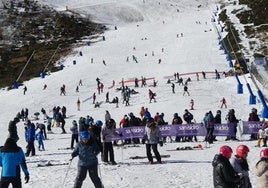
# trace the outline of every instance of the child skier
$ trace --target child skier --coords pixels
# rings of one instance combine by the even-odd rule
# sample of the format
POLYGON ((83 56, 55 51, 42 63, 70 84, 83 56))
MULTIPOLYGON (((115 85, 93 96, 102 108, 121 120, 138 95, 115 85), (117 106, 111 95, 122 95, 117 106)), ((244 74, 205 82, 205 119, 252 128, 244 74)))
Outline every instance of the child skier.
POLYGON ((44 151, 45 150, 43 141, 44 139, 43 132, 41 128, 38 133, 36 135, 36 140, 38 140, 38 147, 39 151, 43 151, 42 150, 44 151))

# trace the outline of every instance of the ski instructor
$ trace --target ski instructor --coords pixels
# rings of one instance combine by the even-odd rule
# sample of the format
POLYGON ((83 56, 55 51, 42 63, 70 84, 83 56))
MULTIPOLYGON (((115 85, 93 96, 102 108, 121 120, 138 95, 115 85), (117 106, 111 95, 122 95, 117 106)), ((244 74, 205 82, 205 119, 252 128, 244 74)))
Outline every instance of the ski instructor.
POLYGON ((29 179, 29 174, 26 163, 25 156, 23 150, 19 147, 18 147, 15 139, 11 138, 7 138, 7 139, 4 145, 0 149, 0 165, 2 168, 1 178, 0 185, 1 188, 8 188, 11 183, 13 188, 22 188, 22 186, 20 174, 20 165, 25 175, 25 183, 28 183, 29 179))

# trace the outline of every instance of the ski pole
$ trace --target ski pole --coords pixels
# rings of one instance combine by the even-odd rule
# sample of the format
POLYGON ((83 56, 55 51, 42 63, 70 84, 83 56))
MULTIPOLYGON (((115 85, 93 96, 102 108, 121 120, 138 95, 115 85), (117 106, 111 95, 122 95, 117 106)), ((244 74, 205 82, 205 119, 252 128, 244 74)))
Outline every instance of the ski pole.
POLYGON ((62 184, 61 188, 64 188, 65 181, 67 177, 69 171, 72 161, 73 160, 70 160, 66 173, 62 184))
POLYGON ((104 188, 104 186, 102 182, 102 179, 100 166, 98 163, 98 169, 101 182, 102 186, 102 188, 104 188))

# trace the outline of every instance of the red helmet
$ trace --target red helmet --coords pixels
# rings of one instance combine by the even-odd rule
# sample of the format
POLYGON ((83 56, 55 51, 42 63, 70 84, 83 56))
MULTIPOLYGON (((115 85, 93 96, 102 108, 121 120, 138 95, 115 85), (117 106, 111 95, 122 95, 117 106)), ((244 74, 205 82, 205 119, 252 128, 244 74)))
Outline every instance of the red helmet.
POLYGON ((268 148, 264 148, 266 149, 262 149, 260 153, 260 158, 267 158, 268 160, 268 148))
POLYGON ((231 147, 227 146, 228 145, 224 145, 220 147, 220 154, 221 154, 225 157, 229 159, 231 156, 233 152, 231 147))
POLYGON ((241 158, 242 158, 244 154, 249 152, 249 148, 245 145, 239 145, 238 147, 237 145, 236 151, 236 155, 241 158))

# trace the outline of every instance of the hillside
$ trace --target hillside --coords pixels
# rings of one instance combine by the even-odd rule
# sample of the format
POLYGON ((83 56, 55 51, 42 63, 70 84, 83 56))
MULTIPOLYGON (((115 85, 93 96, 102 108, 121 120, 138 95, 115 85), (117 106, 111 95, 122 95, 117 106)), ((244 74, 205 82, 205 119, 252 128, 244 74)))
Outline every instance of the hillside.
POLYGON ((48 6, 38 4, 38 2, 33 0, 19 1, 10 0, 6 1, 2 1, 0 8, 1 19, 0 20, 1 25, 0 34, 0 55, 1 59, 0 68, 0 87, 12 86, 13 82, 17 79, 24 67, 27 61, 30 60, 29 66, 25 70, 20 78, 19 83, 34 77, 38 77, 44 70, 52 72, 57 71, 59 64, 54 64, 62 57, 72 52, 72 47, 79 45, 79 41, 91 38, 98 34, 100 34, 105 30, 105 26, 91 22, 89 18, 84 18, 67 10, 59 12, 48 6), (35 52, 32 59, 29 59, 33 52, 35 52))

